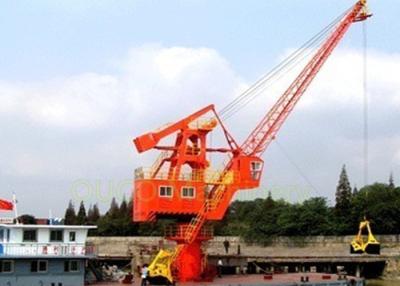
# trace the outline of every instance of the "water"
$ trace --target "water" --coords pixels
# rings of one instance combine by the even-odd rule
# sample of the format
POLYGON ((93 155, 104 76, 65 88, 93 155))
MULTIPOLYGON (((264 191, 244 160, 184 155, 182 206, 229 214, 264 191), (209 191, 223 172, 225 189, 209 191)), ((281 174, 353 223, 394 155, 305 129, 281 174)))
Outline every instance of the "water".
POLYGON ((367 282, 367 286, 399 286, 400 284, 400 280, 390 280, 392 281, 386 280, 368 280, 367 282))

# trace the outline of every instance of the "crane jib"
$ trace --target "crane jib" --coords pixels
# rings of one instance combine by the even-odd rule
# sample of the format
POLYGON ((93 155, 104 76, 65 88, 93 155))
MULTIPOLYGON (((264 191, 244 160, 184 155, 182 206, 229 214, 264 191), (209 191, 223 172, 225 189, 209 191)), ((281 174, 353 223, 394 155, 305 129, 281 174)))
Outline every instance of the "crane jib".
POLYGON ((303 69, 294 81, 246 139, 242 145, 241 148, 244 153, 250 155, 256 155, 260 156, 266 149, 270 143, 275 137, 278 131, 285 121, 285 120, 293 109, 327 59, 351 25, 352 23, 364 20, 370 16, 366 11, 365 1, 361 1, 354 5, 353 9, 345 15, 336 28, 306 66, 303 69))

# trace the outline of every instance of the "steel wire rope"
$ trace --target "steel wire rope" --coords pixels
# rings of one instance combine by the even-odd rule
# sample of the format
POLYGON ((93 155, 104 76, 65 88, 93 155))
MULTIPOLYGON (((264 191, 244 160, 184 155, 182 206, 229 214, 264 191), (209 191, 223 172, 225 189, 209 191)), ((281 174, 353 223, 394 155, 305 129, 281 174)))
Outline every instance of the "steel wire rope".
POLYGON ((279 79, 284 75, 277 76, 285 71, 293 69, 297 64, 311 53, 310 48, 319 44, 325 37, 336 25, 342 19, 344 15, 348 13, 349 9, 336 18, 329 24, 318 33, 309 40, 269 72, 263 76, 237 97, 220 111, 221 117, 225 120, 231 117, 238 111, 245 106, 250 102, 262 91, 266 88, 265 84, 277 78, 279 79))
POLYGON ((368 183, 369 171, 369 128, 368 124, 369 114, 368 85, 367 87, 367 43, 367 25, 366 21, 363 21, 362 29, 363 39, 363 65, 362 63, 363 73, 363 136, 364 144, 363 148, 364 162, 364 183, 365 187, 368 183))

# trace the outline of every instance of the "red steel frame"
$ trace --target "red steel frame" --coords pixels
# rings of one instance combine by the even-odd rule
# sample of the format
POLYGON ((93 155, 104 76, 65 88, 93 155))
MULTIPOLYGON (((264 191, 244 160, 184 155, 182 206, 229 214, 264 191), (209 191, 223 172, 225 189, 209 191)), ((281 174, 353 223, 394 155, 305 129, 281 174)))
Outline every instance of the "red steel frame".
POLYGON ((359 0, 343 18, 302 71, 248 137, 240 147, 227 131, 214 109, 213 105, 208 106, 173 124, 154 132, 147 133, 134 139, 135 146, 140 153, 152 149, 163 150, 163 154, 153 169, 147 172, 142 169, 135 170, 134 203, 133 219, 140 222, 156 220, 165 217, 177 219, 177 225, 166 233, 166 238, 177 242, 178 246, 173 258, 174 262, 175 278, 180 281, 195 280, 199 279, 205 268, 204 261, 204 255, 201 249, 202 242, 212 238, 212 232, 207 230, 207 221, 218 220, 222 219, 235 192, 239 190, 258 188, 263 168, 263 161, 260 157, 275 137, 278 131, 286 119, 352 23, 364 20, 369 16, 366 11, 366 0, 359 0), (206 155, 210 152, 218 152, 229 153, 230 159, 223 171, 210 178, 208 173, 209 163, 206 155), (207 136, 219 123, 227 139, 228 147, 218 148, 207 148, 207 136), (159 142, 164 138, 176 133, 175 145, 171 146, 158 146, 159 142), (183 187, 195 189, 195 196, 190 199, 183 197, 180 191, 183 187), (200 121, 204 116, 212 114, 213 119, 200 121))

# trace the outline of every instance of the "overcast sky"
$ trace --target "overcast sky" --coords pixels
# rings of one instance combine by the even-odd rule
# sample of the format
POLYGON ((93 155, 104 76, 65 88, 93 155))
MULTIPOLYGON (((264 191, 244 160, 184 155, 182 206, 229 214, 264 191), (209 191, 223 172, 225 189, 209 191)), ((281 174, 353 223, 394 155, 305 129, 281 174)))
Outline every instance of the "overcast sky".
MULTIPOLYGON (((0 196, 9 199, 14 191, 18 195, 20 212, 46 216, 50 208, 54 215, 61 216, 70 198, 77 203, 82 199, 88 204, 99 202, 103 208, 109 205, 112 196, 129 195, 133 171, 137 166, 150 165, 156 154, 138 155, 131 144, 134 137, 182 117, 212 102, 220 109, 291 51, 298 47, 353 4, 352 0, 322 1, 318 0, 222 1, 51 1, 10 1, 0 2, 0 196)), ((346 164, 351 183, 359 187, 363 186, 362 24, 355 24, 335 51, 280 132, 277 139, 264 154, 265 166, 262 188, 256 192, 241 194, 242 199, 264 196, 270 189, 275 198, 283 197, 292 201, 300 201, 311 196, 326 196, 332 203, 341 165, 346 164)), ((391 171, 396 183, 400 183, 400 49, 398 12, 400 4, 397 0, 370 0, 370 8, 375 16, 368 20, 368 78, 370 145, 369 181, 387 181, 391 171)), ((237 140, 241 142, 280 94, 272 92, 264 94, 226 123, 237 140)))

